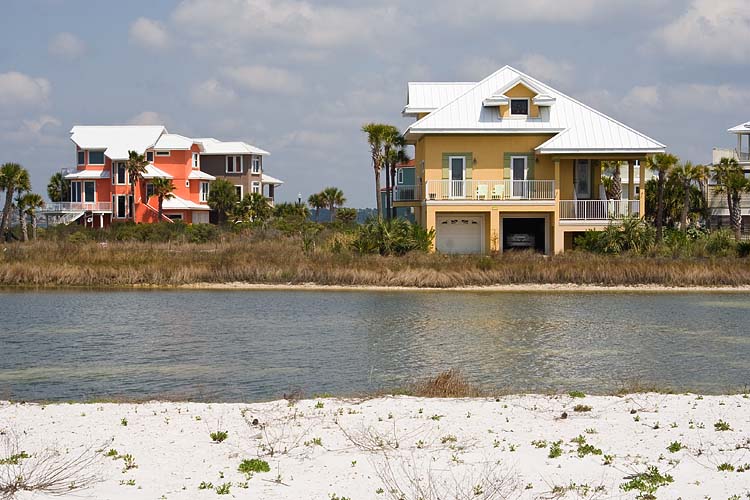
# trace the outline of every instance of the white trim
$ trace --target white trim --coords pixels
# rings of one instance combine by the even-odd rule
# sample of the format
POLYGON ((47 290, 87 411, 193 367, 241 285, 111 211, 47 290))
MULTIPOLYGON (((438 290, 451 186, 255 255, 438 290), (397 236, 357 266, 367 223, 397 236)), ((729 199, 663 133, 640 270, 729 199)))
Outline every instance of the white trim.
POLYGON ((201 203, 207 203, 210 191, 210 182, 206 181, 201 181, 199 185, 199 199, 201 203))
POLYGON ((81 195, 84 203, 96 203, 97 199, 96 180, 84 180, 82 182, 81 195), (93 200, 85 200, 86 194, 86 184, 90 184, 89 183, 94 185, 93 194, 93 200))
POLYGON ((257 193, 262 194, 262 185, 260 181, 252 181, 251 186, 251 192, 253 193, 257 193))
POLYGON ((232 174, 242 174, 244 171, 244 163, 242 155, 225 155, 225 173, 232 174), (233 158, 233 169, 231 172, 228 168, 229 162, 229 158, 233 158), (239 158, 239 170, 237 170, 238 163, 236 158, 239 158))
MULTIPOLYGON (((511 183, 510 188, 511 194, 511 198, 516 197, 520 197, 524 194, 514 194, 514 181, 524 181, 528 180, 528 156, 510 156, 510 171, 511 177, 510 176, 511 183), (523 179, 518 179, 514 178, 514 159, 523 159, 524 164, 523 179)), ((523 185, 521 187, 522 191, 527 186, 523 185)))
POLYGON ((167 157, 171 156, 171 151, 169 150, 154 150, 154 156, 157 157, 167 157))
POLYGON ((239 202, 240 201, 243 199, 244 195, 244 186, 241 184, 237 184, 239 185, 234 185, 235 188, 240 188, 239 202))
POLYGON ((459 181, 463 183, 466 181, 466 156, 449 156, 448 159, 449 175, 449 179, 450 197, 458 197, 463 198, 465 195, 464 191, 465 189, 465 185, 461 183, 461 193, 454 195, 453 190, 454 185, 454 181, 459 181), (453 179, 453 159, 460 159, 462 162, 462 179, 453 179))
POLYGON ((86 165, 87 154, 86 150, 80 149, 76 150, 77 156, 77 166, 82 166, 86 165), (83 162, 79 162, 79 155, 83 153, 83 162))
POLYGON ((592 172, 592 163, 590 159, 579 159, 574 159, 573 181, 574 179, 574 192, 577 199, 592 199, 593 192, 592 179, 591 180, 592 172), (581 162, 585 162, 587 166, 587 188, 588 186, 587 194, 578 194, 578 166, 583 163, 581 162))
POLYGON ((554 200, 525 200, 519 199, 497 200, 468 200, 458 199, 454 201, 446 200, 427 200, 421 205, 424 206, 428 205, 433 206, 454 206, 464 205, 487 206, 496 206, 500 207, 512 205, 513 206, 517 205, 538 206, 554 206, 554 200))
POLYGON ((152 163, 153 163, 155 155, 153 150, 149 150, 151 151, 145 151, 144 154, 145 157, 147 162, 152 163), (151 154, 151 158, 149 161, 148 155, 151 154))
POLYGON ((509 108, 508 112, 510 117, 526 117, 530 116, 530 98, 526 97, 521 97, 515 98, 509 98, 509 102, 508 104, 509 108), (513 101, 520 101, 522 100, 526 101, 527 106, 526 113, 513 113, 512 109, 513 105, 513 101))
POLYGON ((200 154, 196 152, 193 152, 192 155, 191 163, 192 169, 200 169, 200 154))
POLYGON ((435 212, 435 248, 437 251, 437 240, 439 224, 442 219, 449 218, 479 218, 480 222, 480 251, 479 255, 486 254, 487 250, 485 239, 486 212, 462 212, 435 212))
POLYGON ((95 149, 93 150, 86 150, 87 161, 86 165, 95 165, 97 166, 106 165, 106 158, 105 151, 107 150, 101 149, 95 149), (101 163, 91 163, 90 156, 91 151, 95 152, 103 154, 102 155, 103 162, 101 163))
POLYGON ((399 168, 398 170, 397 168, 397 183, 398 185, 402 185, 404 180, 404 177, 403 168, 399 168))
POLYGON ((262 156, 254 155, 251 158, 251 173, 254 174, 260 174, 262 170, 261 157, 262 156), (256 170, 256 166, 257 164, 257 168, 256 170))
POLYGON ((129 185, 129 177, 126 166, 125 167, 125 162, 119 161, 112 161, 112 185, 118 185, 125 186, 129 185), (120 165, 122 165, 124 172, 124 182, 118 182, 118 174, 120 165))
POLYGON ((70 183, 70 194, 69 198, 71 203, 81 203, 82 197, 82 190, 81 181, 75 181, 70 183), (77 188, 77 199, 74 199, 76 192, 76 186, 77 188))
POLYGON ((499 228, 498 228, 500 247, 500 252, 504 253, 503 245, 504 237, 504 219, 509 218, 516 218, 535 219, 544 218, 545 222, 544 224, 545 228, 545 255, 550 255, 552 234, 551 235, 550 220, 550 214, 542 212, 533 212, 523 213, 511 212, 509 213, 501 213, 499 217, 499 228))

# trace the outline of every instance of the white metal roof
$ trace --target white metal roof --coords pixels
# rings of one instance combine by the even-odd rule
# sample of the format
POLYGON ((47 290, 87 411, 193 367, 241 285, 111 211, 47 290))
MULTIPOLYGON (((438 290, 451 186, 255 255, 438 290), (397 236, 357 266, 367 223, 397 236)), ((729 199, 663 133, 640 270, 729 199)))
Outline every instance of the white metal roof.
POLYGON ((283 181, 266 174, 262 174, 262 183, 265 184, 271 184, 275 186, 279 186, 285 183, 283 181))
POLYGON ((203 149, 203 154, 209 155, 234 154, 240 155, 245 154, 252 154, 264 156, 271 154, 266 151, 246 143, 237 141, 229 142, 225 142, 212 138, 199 138, 194 140, 201 144, 203 149))
POLYGON ((67 174, 63 177, 66 179, 110 179, 110 173, 108 169, 103 170, 83 170, 67 174))
POLYGON ((416 115, 420 113, 427 113, 439 108, 455 99, 476 85, 476 83, 470 82, 408 82, 407 104, 403 111, 404 116, 416 115))
POLYGON ((156 143, 162 134, 166 133, 166 128, 162 126, 74 126, 71 130, 71 140, 82 149, 95 150, 104 150, 106 156, 113 160, 128 160, 128 152, 132 150, 142 154, 156 143))
POLYGON ((154 146, 154 149, 161 150, 190 150, 195 142, 193 139, 177 134, 164 133, 159 139, 154 146))
POLYGON ((200 170, 195 170, 194 168, 188 176, 188 179, 194 179, 207 180, 212 181, 216 179, 216 177, 209 174, 200 170))
POLYGON ((162 178, 173 179, 173 176, 154 166, 153 163, 149 163, 146 167, 146 171, 143 173, 142 177, 145 179, 162 178))
POLYGON ((475 85, 459 96, 410 126, 404 135, 412 139, 426 133, 546 133, 555 135, 535 149, 541 153, 649 153, 665 151, 664 145, 509 66, 505 66, 475 85), (485 99, 503 93, 519 82, 543 94, 550 105, 538 118, 500 118, 497 108, 482 106, 485 99))
POLYGON ((750 133, 750 122, 745 122, 747 123, 744 123, 728 129, 728 132, 737 134, 742 133, 746 134, 750 133))
POLYGON ((195 203, 189 200, 186 200, 177 196, 174 196, 168 199, 164 199, 162 206, 163 210, 210 210, 210 206, 195 203))

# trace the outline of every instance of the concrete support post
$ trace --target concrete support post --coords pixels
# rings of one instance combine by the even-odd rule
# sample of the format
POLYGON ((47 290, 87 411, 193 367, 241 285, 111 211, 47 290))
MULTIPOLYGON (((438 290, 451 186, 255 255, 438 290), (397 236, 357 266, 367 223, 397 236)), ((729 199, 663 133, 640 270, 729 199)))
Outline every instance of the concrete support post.
MULTIPOLYGON (((434 208, 428 206, 426 209, 426 214, 424 226, 427 230, 436 229, 436 214, 434 208)), ((435 241, 433 240, 431 251, 435 251, 436 247, 435 246, 435 241)))
POLYGON ((500 222, 499 211, 497 207, 493 207, 490 212, 490 241, 489 246, 490 252, 502 252, 502 246, 500 241, 501 235, 500 222))
POLYGON ((645 215, 646 199, 645 182, 646 175, 645 172, 645 168, 644 164, 640 161, 638 161, 639 171, 639 216, 644 219, 645 215))
POLYGON ((634 165, 632 160, 628 160, 628 181, 627 200, 634 200, 635 198, 634 169, 634 165))
POLYGON ((554 188, 555 200, 552 223, 553 243, 552 247, 554 254, 559 254, 564 252, 564 237, 562 229, 560 225, 560 187, 561 181, 560 160, 554 160, 554 171, 555 179, 554 188))

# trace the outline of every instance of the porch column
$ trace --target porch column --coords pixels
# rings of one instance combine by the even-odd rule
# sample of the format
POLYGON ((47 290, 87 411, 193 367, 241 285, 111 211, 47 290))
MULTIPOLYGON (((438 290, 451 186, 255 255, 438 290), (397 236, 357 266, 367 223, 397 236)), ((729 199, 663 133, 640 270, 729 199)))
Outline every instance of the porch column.
POLYGON ((645 166, 640 160, 636 160, 639 166, 639 215, 641 219, 645 217, 646 198, 645 185, 645 166))
MULTIPOLYGON (((425 224, 424 226, 427 230, 432 229, 436 229, 436 215, 434 207, 426 207, 426 211, 425 224)), ((433 240, 430 251, 434 252, 436 249, 434 238, 433 240)))
POLYGON ((634 200, 635 193, 634 178, 634 165, 632 160, 628 160, 628 183, 627 200, 634 200))
POLYGON ((500 243, 500 220, 498 207, 492 207, 490 214, 490 252, 502 252, 502 246, 500 243))
POLYGON ((564 252, 564 237, 562 229, 560 225, 560 185, 561 181, 560 160, 556 159, 554 162, 554 168, 555 178, 554 191, 555 199, 551 232, 553 237, 553 243, 552 248, 554 254, 559 254, 564 252))
POLYGON ((100 223, 100 228, 103 228, 104 226, 104 221, 103 214, 100 213, 99 221, 100 223))

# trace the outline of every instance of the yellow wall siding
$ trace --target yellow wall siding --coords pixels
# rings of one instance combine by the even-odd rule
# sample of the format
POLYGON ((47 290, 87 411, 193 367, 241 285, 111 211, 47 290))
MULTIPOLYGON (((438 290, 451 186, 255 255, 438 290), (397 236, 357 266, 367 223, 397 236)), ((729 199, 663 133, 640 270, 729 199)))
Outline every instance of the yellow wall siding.
MULTIPOLYGON (((539 117, 539 107, 533 104, 532 99, 538 94, 519 83, 504 94, 506 96, 510 98, 529 98, 529 117, 534 118, 539 117)), ((510 112, 510 105, 505 106, 499 106, 500 117, 507 118, 511 117, 510 112)))

